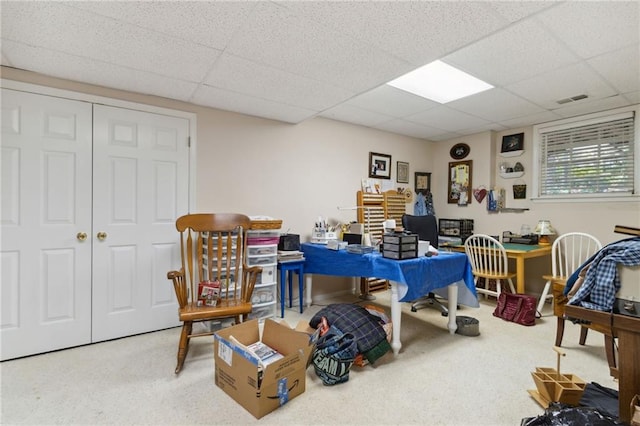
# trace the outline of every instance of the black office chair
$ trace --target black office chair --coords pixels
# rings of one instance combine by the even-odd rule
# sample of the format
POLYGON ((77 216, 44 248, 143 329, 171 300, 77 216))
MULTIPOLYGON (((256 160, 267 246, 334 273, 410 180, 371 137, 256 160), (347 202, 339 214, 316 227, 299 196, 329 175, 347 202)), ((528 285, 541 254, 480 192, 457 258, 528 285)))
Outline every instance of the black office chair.
MULTIPOLYGON (((402 224, 405 230, 417 234, 419 239, 423 241, 429 241, 431 246, 438 248, 438 226, 435 216, 431 215, 417 216, 405 214, 402 217, 402 224)), ((414 312, 424 307, 430 307, 441 310, 441 316, 448 316, 448 308, 437 299, 434 293, 430 293, 412 303, 411 311, 414 312)))

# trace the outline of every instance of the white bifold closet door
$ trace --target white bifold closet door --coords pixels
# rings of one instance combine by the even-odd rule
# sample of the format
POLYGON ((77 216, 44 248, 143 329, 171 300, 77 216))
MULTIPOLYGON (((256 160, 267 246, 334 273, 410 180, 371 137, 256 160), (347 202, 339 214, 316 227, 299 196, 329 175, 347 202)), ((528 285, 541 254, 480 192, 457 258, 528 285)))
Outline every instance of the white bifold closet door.
POLYGON ((189 122, 182 118, 6 89, 2 89, 2 160, 1 309, 0 347, 2 360, 100 341, 178 325, 176 301, 165 273, 179 263, 175 223, 175 218, 188 210, 189 156, 188 152, 189 122))

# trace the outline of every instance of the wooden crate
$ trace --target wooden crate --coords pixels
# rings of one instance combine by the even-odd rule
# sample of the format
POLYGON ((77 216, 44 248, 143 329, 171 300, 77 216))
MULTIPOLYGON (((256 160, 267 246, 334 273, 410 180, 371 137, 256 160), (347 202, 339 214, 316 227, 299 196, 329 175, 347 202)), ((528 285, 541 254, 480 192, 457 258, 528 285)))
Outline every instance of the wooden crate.
POLYGON ((250 230, 273 230, 280 229, 282 224, 282 220, 252 220, 250 230))

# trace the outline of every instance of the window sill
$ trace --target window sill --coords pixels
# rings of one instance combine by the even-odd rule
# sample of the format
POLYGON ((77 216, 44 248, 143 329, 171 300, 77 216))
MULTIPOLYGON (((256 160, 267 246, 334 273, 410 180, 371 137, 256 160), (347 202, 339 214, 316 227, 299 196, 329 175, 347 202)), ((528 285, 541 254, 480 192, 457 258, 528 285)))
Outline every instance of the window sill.
POLYGON ((545 198, 531 198, 530 200, 535 203, 593 203, 597 202, 620 203, 640 203, 640 195, 590 195, 580 196, 574 195, 572 196, 544 197, 545 198))

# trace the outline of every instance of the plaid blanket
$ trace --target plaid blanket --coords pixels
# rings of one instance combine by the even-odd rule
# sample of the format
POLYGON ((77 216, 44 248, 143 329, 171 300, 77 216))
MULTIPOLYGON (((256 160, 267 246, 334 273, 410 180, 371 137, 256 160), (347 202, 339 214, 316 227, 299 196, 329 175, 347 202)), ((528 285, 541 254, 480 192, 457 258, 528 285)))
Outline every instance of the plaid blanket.
POLYGON ((386 337, 386 333, 381 324, 380 318, 372 314, 361 306, 347 303, 340 304, 331 304, 323 308, 315 314, 309 322, 309 326, 316 329, 322 320, 322 317, 326 317, 329 325, 337 328, 343 333, 353 334, 356 340, 359 353, 366 354, 382 342, 388 344, 386 337))
POLYGON ((615 296, 621 285, 617 268, 618 264, 628 266, 640 265, 640 237, 634 237, 612 243, 604 247, 584 264, 590 264, 583 283, 573 297, 569 300, 568 304, 580 306, 591 309, 608 312, 612 312, 615 301, 615 296))

